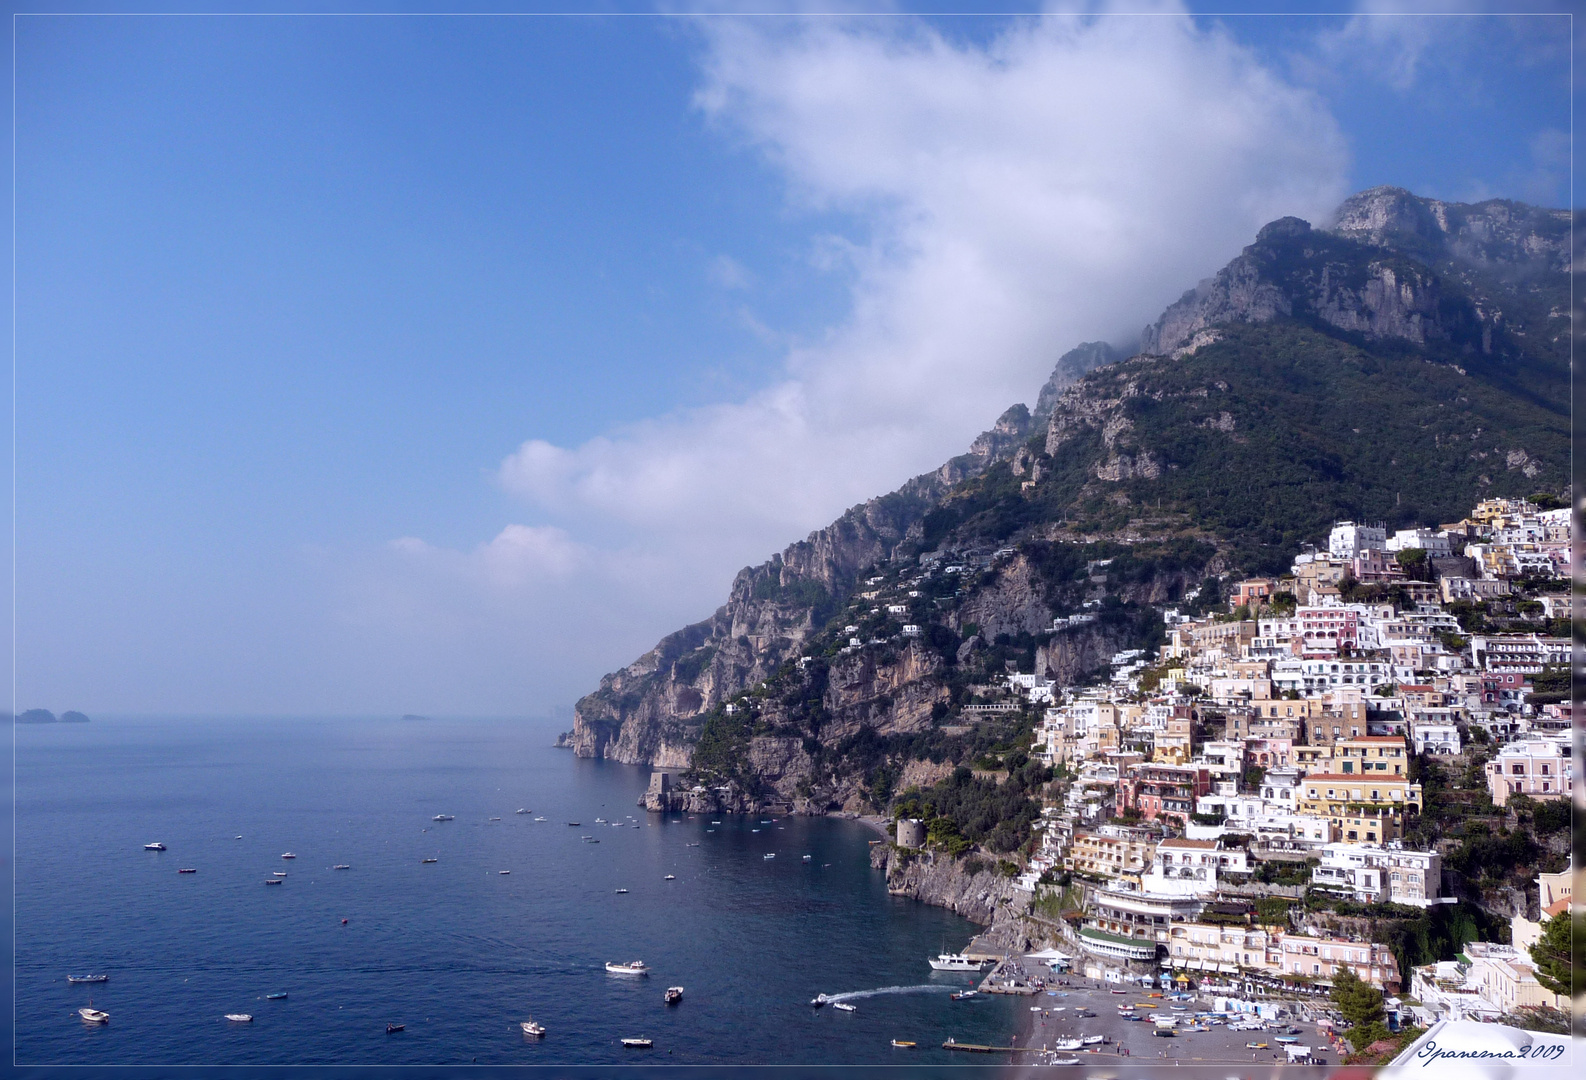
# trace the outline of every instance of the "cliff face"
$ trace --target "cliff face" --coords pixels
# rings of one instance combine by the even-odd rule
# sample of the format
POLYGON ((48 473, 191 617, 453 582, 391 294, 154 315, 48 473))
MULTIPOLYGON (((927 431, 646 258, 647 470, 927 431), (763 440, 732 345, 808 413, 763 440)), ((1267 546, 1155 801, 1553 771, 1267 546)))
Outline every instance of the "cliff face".
POLYGON ((726 603, 708 619, 673 633, 577 704, 571 744, 578 754, 679 769, 695 764, 704 737, 722 800, 773 801, 816 812, 886 798, 926 755, 934 765, 983 754, 992 743, 940 733, 1008 665, 1071 682, 1100 670, 1114 653, 1159 641, 1161 607, 1174 604, 1209 577, 1280 570, 1299 542, 1316 539, 1336 516, 1414 523, 1452 519, 1476 497, 1562 489, 1567 483, 1567 348, 1557 307, 1568 294, 1568 215, 1509 203, 1445 204, 1385 188, 1352 197, 1328 231, 1291 218, 1271 223, 1237 259, 1167 310, 1145 333, 1143 353, 1124 359, 1099 342, 1065 353, 1031 409, 1015 404, 961 456, 860 507, 735 579, 726 603), (1053 626, 1083 608, 1101 617, 1053 626))

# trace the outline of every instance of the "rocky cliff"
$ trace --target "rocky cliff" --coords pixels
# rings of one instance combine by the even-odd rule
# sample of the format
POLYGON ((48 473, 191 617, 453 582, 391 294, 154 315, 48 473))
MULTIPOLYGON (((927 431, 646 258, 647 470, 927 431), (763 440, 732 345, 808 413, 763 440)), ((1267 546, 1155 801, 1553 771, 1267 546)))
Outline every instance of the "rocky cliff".
POLYGON ((578 754, 694 770, 716 805, 788 804, 809 812, 885 804, 919 768, 1000 755, 1017 742, 1021 721, 965 723, 961 714, 1009 670, 1045 672, 1069 684, 1102 673, 1114 652, 1160 641, 1162 607, 1215 596, 1235 574, 1281 571, 1300 542, 1318 540, 1335 517, 1371 518, 1399 525, 1454 520, 1480 496, 1565 490, 1569 480, 1567 354, 1555 308, 1568 294, 1567 216, 1511 203, 1449 204, 1379 188, 1351 198, 1326 231, 1291 218, 1271 223, 1237 259, 1167 310, 1145 333, 1142 353, 1123 359, 1099 342, 1065 352, 1032 409, 1013 405, 963 455, 844 516, 735 579, 727 602, 710 618, 674 633, 578 703, 570 742, 578 754))

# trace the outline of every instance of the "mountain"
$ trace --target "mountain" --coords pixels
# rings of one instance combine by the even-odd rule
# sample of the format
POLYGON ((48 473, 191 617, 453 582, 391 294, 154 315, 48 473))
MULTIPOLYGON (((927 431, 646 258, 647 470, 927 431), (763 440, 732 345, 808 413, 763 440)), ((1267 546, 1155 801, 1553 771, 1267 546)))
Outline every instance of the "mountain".
POLYGON ((1063 353, 1034 407, 1013 405, 958 458, 856 508, 765 563, 739 571, 726 602, 711 618, 678 631, 577 703, 571 743, 578 754, 683 769, 721 788, 727 804, 786 803, 810 812, 877 801, 911 783, 933 783, 976 760, 990 764, 1017 741, 995 723, 962 730, 943 723, 1008 666, 1076 681, 1101 668, 1114 652, 1161 641, 1160 605, 1206 606, 1234 575, 1276 572, 1339 518, 1380 519, 1397 526, 1458 520, 1479 497, 1564 491, 1569 481, 1569 213, 1502 201, 1453 205, 1382 187, 1349 198, 1327 230, 1290 217, 1268 224, 1238 257, 1176 302, 1142 333, 1139 352, 1127 357, 1098 342, 1063 353))

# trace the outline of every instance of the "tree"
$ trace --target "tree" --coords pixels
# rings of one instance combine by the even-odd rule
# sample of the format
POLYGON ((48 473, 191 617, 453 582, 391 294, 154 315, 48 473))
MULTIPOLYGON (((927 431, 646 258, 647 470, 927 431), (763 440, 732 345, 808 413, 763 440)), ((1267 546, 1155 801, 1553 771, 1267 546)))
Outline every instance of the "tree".
POLYGON ((1330 997, 1351 1028, 1381 1022, 1384 1017, 1384 1000, 1382 992, 1363 981, 1348 967, 1340 966, 1334 975, 1330 997))
POLYGON ((1538 941, 1530 947, 1530 954, 1536 965, 1538 982, 1553 993, 1572 997, 1586 991, 1586 918, 1580 919, 1578 925, 1573 926, 1570 913, 1567 908, 1548 920, 1538 941))

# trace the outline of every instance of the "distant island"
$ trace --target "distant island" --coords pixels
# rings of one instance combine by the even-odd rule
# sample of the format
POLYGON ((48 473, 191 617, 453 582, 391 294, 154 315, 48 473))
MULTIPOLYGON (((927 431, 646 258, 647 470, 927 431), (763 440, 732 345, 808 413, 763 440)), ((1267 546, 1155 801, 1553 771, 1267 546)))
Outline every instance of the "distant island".
POLYGON ((400 718, 404 721, 425 721, 429 719, 428 717, 416 714, 405 714, 400 718))
POLYGON ((58 717, 52 712, 46 709, 30 709, 14 717, 16 723, 21 724, 85 723, 89 722, 89 717, 79 711, 69 710, 63 713, 58 717))

